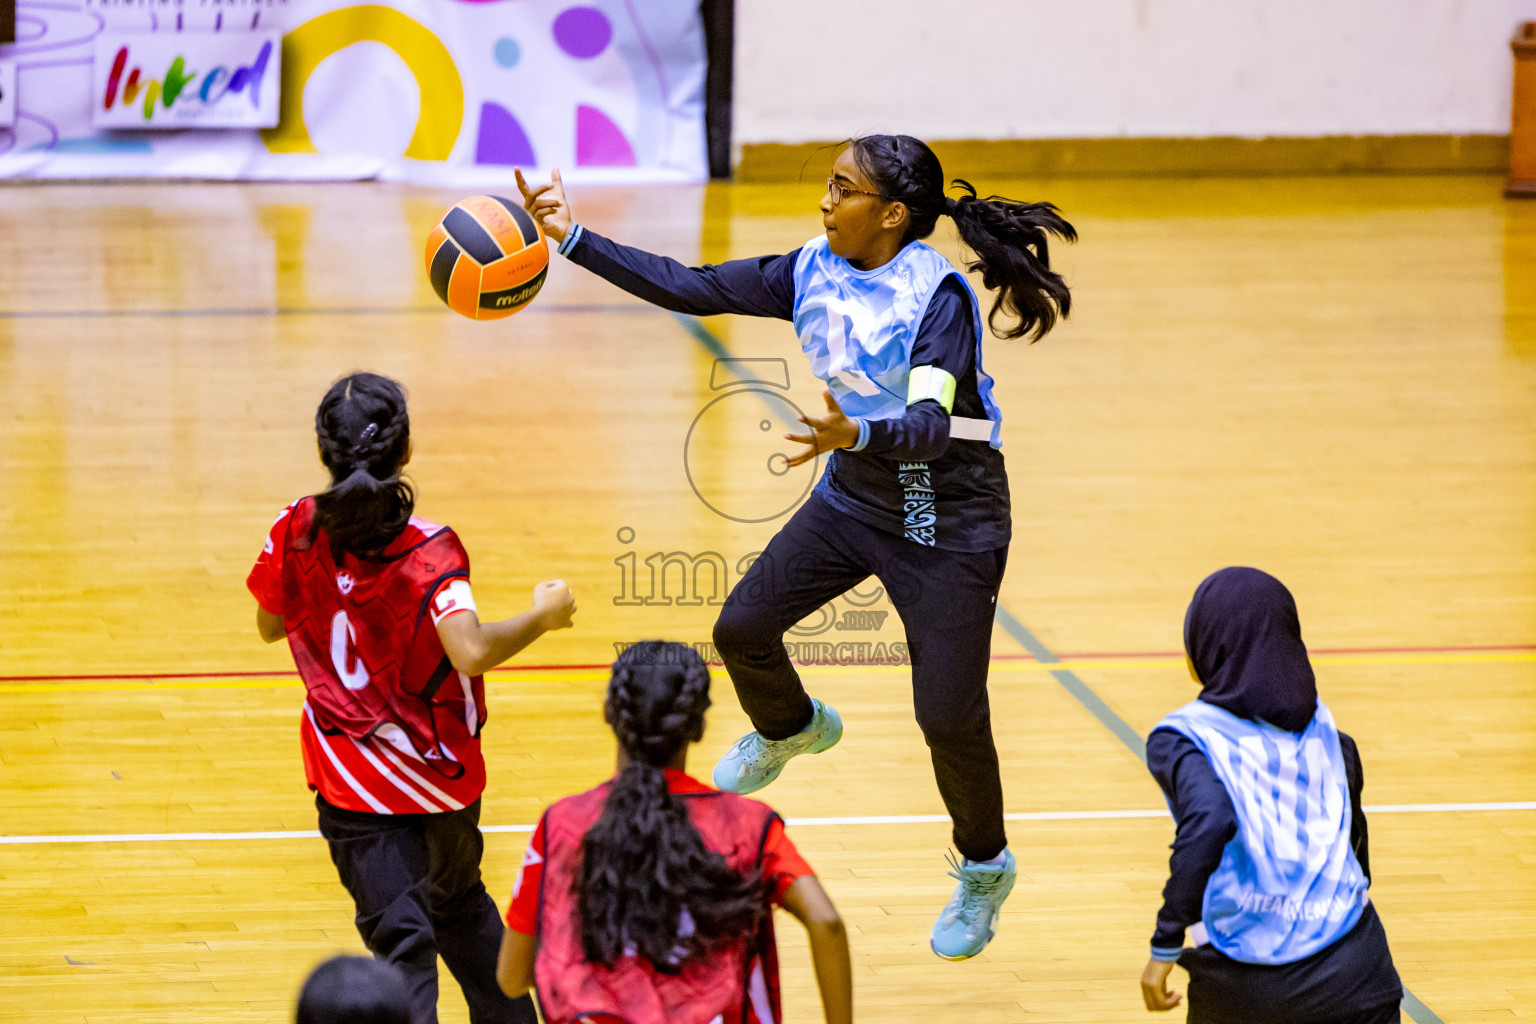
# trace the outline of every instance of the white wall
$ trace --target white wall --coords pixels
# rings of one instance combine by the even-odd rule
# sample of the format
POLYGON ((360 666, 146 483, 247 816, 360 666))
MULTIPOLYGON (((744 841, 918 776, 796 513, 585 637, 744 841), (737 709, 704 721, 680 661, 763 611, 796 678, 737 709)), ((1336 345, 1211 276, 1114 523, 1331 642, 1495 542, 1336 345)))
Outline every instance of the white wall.
POLYGON ((1536 20, 1536 0, 938 0, 737 0, 734 133, 737 143, 831 140, 862 132, 897 131, 933 139, 1006 138, 1281 136, 1508 133, 1512 62, 1508 42, 1520 21, 1536 20))

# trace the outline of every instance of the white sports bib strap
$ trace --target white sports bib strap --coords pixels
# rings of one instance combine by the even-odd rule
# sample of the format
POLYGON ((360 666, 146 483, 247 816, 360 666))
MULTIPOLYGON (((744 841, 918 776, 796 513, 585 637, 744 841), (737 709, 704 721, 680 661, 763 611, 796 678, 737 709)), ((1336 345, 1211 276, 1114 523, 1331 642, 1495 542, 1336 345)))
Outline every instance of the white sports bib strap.
POLYGON ((967 417, 951 416, 949 434, 950 438, 964 440, 986 442, 990 443, 996 423, 991 420, 967 417))
POLYGON ((956 380, 954 376, 941 368, 930 365, 915 367, 910 371, 907 404, 911 405, 924 400, 935 400, 948 412, 952 412, 956 386, 956 380))
MULTIPOLYGON (((935 400, 948 412, 952 412, 957 383, 953 375, 939 367, 928 365, 915 367, 910 371, 907 402, 909 406, 924 400, 935 400)), ((988 442, 992 440, 995 422, 991 420, 951 415, 949 437, 953 439, 988 442)))

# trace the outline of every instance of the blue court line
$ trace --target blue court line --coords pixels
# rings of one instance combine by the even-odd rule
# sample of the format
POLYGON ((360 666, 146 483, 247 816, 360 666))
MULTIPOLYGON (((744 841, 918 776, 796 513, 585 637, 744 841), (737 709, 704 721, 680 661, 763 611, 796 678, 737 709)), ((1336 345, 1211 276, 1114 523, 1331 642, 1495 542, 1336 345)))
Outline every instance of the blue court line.
MULTIPOLYGON (((1060 684, 1145 765, 1146 761, 1145 741, 1137 732, 1072 671, 1065 669, 1054 669, 1049 672, 1060 684)), ((1060 664, 1061 660, 999 602, 996 607, 995 620, 1013 638, 1042 664, 1060 664)), ((704 347, 717 358, 730 358, 732 354, 717 337, 695 318, 681 314, 673 314, 680 324, 704 347)), ((1402 1008, 1417 1024, 1444 1024, 1443 1020, 1405 987, 1402 1008)))
POLYGON ((1402 1008, 1417 1024, 1444 1024, 1443 1020, 1431 1010, 1410 991, 1405 987, 1402 1008))
MULTIPOLYGON (((673 312, 672 316, 689 334, 717 360, 734 360, 738 358, 725 344, 696 317, 688 314, 673 312)), ((777 406, 760 390, 752 389, 774 417, 787 427, 794 430, 805 430, 803 425, 785 418, 782 406, 777 406)), ((732 367, 728 367, 737 380, 749 384, 755 382, 750 378, 745 377, 732 367)), ((816 457, 819 465, 820 456, 816 457)))
MULTIPOLYGON (((304 307, 182 308, 107 310, 66 310, 0 311, 0 320, 125 319, 268 318, 302 316, 329 317, 452 314, 444 305, 417 305, 413 306, 326 306, 304 307)), ((529 306, 520 315, 649 314, 657 312, 650 304, 637 302, 619 303, 543 303, 529 306)))
MULTIPOLYGON (((1146 759, 1145 740, 1073 672, 1066 669, 1053 669, 1049 673, 1102 724, 1113 734, 1145 765, 1146 759)), ((999 602, 995 616, 997 622, 1038 661, 1044 664, 1058 664, 1061 660, 1042 643, 999 602)))
MULTIPOLYGON (((1145 764, 1146 760, 1145 743, 1141 736, 1070 670, 1060 669, 1049 672, 1063 687, 1145 764)), ((995 618, 1005 631, 1042 664, 1060 664, 1060 659, 999 603, 995 618)), ((1444 1024, 1443 1020, 1405 987, 1401 1008, 1418 1024, 1444 1024)))
POLYGON ((716 359, 734 359, 734 355, 715 334, 706 327, 699 318, 684 313, 672 312, 673 318, 716 359))

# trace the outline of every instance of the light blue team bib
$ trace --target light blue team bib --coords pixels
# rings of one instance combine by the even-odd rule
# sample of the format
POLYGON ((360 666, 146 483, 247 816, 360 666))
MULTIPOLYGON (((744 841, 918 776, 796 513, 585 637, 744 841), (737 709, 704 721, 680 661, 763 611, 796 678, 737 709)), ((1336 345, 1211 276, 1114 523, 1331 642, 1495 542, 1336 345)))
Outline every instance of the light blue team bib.
POLYGON ((825 234, 807 243, 799 252, 794 271, 793 323, 814 374, 826 384, 848 417, 882 421, 903 416, 907 403, 912 350, 921 322, 937 289, 945 278, 954 274, 964 286, 971 305, 978 390, 988 417, 984 420, 952 417, 951 437, 985 441, 1000 449, 1000 412, 992 397, 992 379, 982 370, 981 353, 982 327, 977 298, 963 275, 941 254, 919 241, 910 242, 892 261, 871 271, 859 271, 831 252, 825 234))
POLYGON ((1312 723, 1300 734, 1241 718, 1198 699, 1166 716, 1157 727, 1173 729, 1191 739, 1206 757, 1232 800, 1239 826, 1207 884, 1202 905, 1202 922, 1190 930, 1195 945, 1205 938, 1220 952, 1238 961, 1256 964, 1291 964, 1332 944, 1356 926, 1368 898, 1367 883, 1350 842, 1352 811, 1338 730, 1328 709, 1320 700, 1312 723))

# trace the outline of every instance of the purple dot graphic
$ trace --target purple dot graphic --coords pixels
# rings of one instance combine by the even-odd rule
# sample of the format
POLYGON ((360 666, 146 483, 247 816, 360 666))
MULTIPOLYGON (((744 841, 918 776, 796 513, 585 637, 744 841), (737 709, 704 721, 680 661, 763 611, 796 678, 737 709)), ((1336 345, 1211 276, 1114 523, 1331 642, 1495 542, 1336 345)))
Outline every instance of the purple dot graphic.
POLYGON ((578 166, 636 166, 637 162, 632 147, 622 131, 606 114, 596 108, 580 103, 577 107, 576 132, 576 162, 578 166))
POLYGON ((553 26, 555 40, 562 50, 572 57, 583 59, 595 57, 606 49, 612 38, 612 27, 608 18, 596 7, 573 7, 564 11, 556 17, 553 26))
POLYGON ((530 141, 524 129, 512 113, 497 103, 487 102, 482 105, 480 119, 475 162, 482 165, 534 165, 537 161, 530 141))

